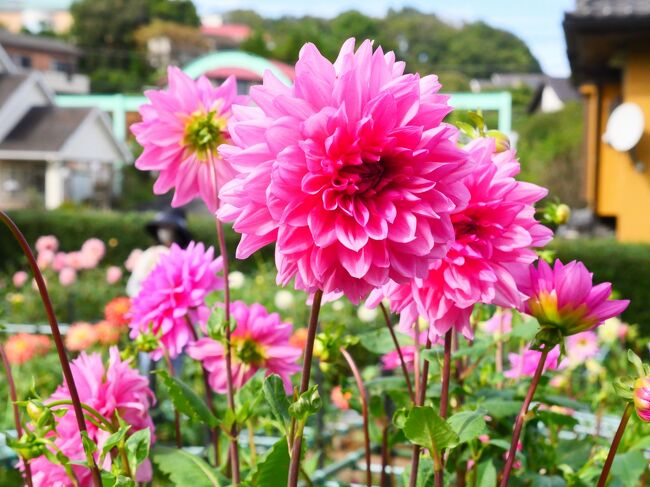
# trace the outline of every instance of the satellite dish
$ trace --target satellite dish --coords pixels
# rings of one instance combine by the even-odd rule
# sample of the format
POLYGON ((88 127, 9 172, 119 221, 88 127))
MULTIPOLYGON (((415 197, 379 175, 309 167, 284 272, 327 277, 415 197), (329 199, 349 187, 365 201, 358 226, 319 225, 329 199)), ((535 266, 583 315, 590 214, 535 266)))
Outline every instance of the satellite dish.
POLYGON ((605 133, 603 135, 603 141, 608 144, 617 151, 622 152, 630 151, 637 145, 643 134, 644 130, 644 115, 642 109, 636 103, 623 103, 615 108, 611 114, 608 120, 605 133))

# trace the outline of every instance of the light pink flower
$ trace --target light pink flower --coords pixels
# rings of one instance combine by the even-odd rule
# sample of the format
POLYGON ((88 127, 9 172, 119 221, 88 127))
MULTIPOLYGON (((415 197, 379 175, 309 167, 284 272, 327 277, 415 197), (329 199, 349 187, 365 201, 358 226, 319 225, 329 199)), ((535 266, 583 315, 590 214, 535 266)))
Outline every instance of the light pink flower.
POLYGON ((218 189, 233 176, 233 171, 229 164, 223 161, 217 147, 228 140, 227 122, 233 102, 244 102, 244 98, 237 96, 236 78, 230 76, 220 87, 214 87, 204 75, 195 81, 176 67, 169 67, 168 72, 168 88, 163 90, 144 91, 150 103, 140 106, 142 122, 132 125, 131 130, 144 150, 135 163, 137 168, 142 170, 159 171, 159 176, 154 185, 154 192, 160 195, 175 187, 172 206, 176 207, 184 205, 196 197, 201 197, 210 211, 215 212, 218 206, 218 189))
MULTIPOLYGON (((154 427, 149 412, 155 401, 154 395, 149 386, 147 378, 140 375, 128 361, 122 361, 118 349, 112 346, 109 353, 110 357, 106 368, 99 353, 88 355, 84 352, 70 364, 81 402, 94 408, 111 422, 117 423, 117 413, 131 428, 128 434, 149 427, 154 440, 154 427)), ((73 409, 68 407, 66 413, 57 419, 55 444, 74 460, 83 462, 85 457, 73 409)), ((43 456, 31 461, 35 487, 66 486, 72 485, 60 466, 51 463, 43 456)), ((87 421, 88 432, 91 439, 97 443, 100 452, 109 434, 87 421)), ((81 487, 91 486, 92 482, 87 468, 76 466, 72 467, 79 478, 81 487)), ((64 382, 51 397, 51 401, 71 399, 69 391, 64 382)), ((101 467, 106 470, 110 470, 111 458, 109 454, 101 467)), ((141 481, 151 480, 140 477, 141 481)), ((96 453, 97 460, 100 453, 96 453)))
POLYGON ((65 254, 65 259, 64 268, 67 267, 71 268, 75 270, 80 270, 88 267, 88 260, 92 258, 90 253, 85 255, 80 251, 73 251, 65 254))
MULTIPOLYGON (((262 305, 255 303, 249 306, 239 300, 231 303, 231 314, 236 326, 231 336, 233 353, 232 368, 234 387, 241 388, 259 369, 265 369, 267 375, 278 374, 282 379, 287 393, 291 393, 291 375, 300 369, 296 362, 302 353, 301 349, 291 345, 289 341, 292 334, 292 324, 282 323, 277 313, 269 313, 262 305)), ((202 362, 204 367, 209 371, 209 383, 216 392, 222 393, 226 392, 226 375, 224 349, 222 344, 210 338, 203 338, 189 345, 187 353, 191 357, 202 362)))
MULTIPOLYGON (((211 292, 223 288, 223 278, 216 274, 222 270, 222 257, 214 258, 214 248, 210 247, 206 250, 202 243, 191 242, 186 250, 173 243, 168 254, 161 255, 157 265, 148 275, 144 281, 138 294, 132 301, 131 312, 130 335, 133 339, 140 334, 152 331, 154 335, 159 335, 163 346, 167 349, 171 357, 176 357, 190 341, 193 335, 190 326, 196 323, 205 323, 210 313, 205 303, 206 296, 211 292)), ((152 355, 156 361, 163 356, 163 349, 158 349, 152 355)))
POLYGON ((490 319, 479 324, 479 326, 483 332, 493 335, 503 335, 512 332, 512 321, 513 315, 511 310, 507 309, 502 310, 498 309, 490 319))
POLYGON ((106 279, 107 283, 110 284, 114 284, 118 282, 122 277, 122 271, 120 267, 114 266, 110 266, 107 268, 106 279))
MULTIPOLYGON (((527 348, 521 354, 511 353, 507 354, 510 365, 510 369, 504 372, 504 376, 512 379, 516 379, 524 377, 532 377, 538 365, 541 356, 541 352, 527 348)), ((560 349, 556 345, 548 354, 545 363, 543 371, 558 369, 560 365, 558 362, 560 354, 560 349)))
POLYGON ((46 249, 45 250, 38 252, 37 259, 37 264, 40 270, 44 270, 48 268, 53 262, 55 257, 55 253, 52 250, 46 249))
POLYGON ((46 251, 56 252, 59 246, 59 242, 57 238, 53 235, 45 235, 47 236, 42 236, 37 239, 35 246, 37 253, 40 253, 46 251))
POLYGON ((585 361, 598 355, 599 350, 597 334, 593 331, 586 331, 567 337, 566 342, 567 358, 570 366, 573 367, 584 364, 585 361))
POLYGON ((52 264, 52 269, 56 272, 60 272, 67 264, 67 262, 68 258, 66 253, 62 252, 57 252, 54 257, 52 264))
POLYGON ((239 173, 219 194, 224 204, 218 215, 232 225, 242 236, 236 255, 243 259, 267 244, 276 243, 277 283, 286 286, 295 276, 295 287, 311 292, 321 289, 327 294, 342 293, 356 303, 390 279, 402 283, 416 277, 425 277, 432 260, 444 256, 453 237, 450 213, 467 202, 468 192, 458 180, 471 169, 464 151, 456 147, 457 130, 441 121, 451 110, 445 95, 440 95, 437 77, 404 73, 404 63, 395 61, 395 54, 372 49, 371 41, 364 41, 356 52, 354 38, 345 42, 334 65, 324 58, 312 43, 301 48, 294 86, 285 86, 267 71, 261 86, 252 87, 250 95, 257 107, 235 107, 229 128, 234 144, 220 147, 220 151, 239 173))
POLYGON ((143 253, 142 249, 133 249, 130 253, 124 265, 128 272, 133 272, 139 260, 143 253))
POLYGON ((90 255, 95 258, 99 262, 104 256, 106 251, 106 247, 103 241, 99 239, 95 238, 90 238, 83 243, 81 248, 81 252, 85 254, 90 255))
POLYGON ((469 339, 473 335, 468 321, 475 303, 492 303, 505 307, 521 306, 523 296, 517 287, 516 276, 527 271, 528 265, 538 258, 532 247, 544 246, 552 237, 552 232, 536 221, 534 204, 546 195, 546 190, 530 183, 514 180, 520 169, 513 150, 496 153, 494 139, 486 138, 473 141, 466 148, 475 164, 473 172, 462 180, 471 195, 468 205, 451 216, 456 239, 443 259, 433 263, 426 279, 414 279, 409 283, 401 285, 391 282, 372 295, 370 305, 376 304, 384 295, 390 299, 392 311, 400 313, 400 329, 407 330, 419 316, 427 320, 432 334, 443 335, 453 326, 469 339))
POLYGON ((24 286, 29 278, 29 275, 24 271, 18 271, 13 275, 12 280, 13 285, 17 288, 20 288, 24 286))
POLYGON ((65 267, 60 271, 59 276, 59 281, 62 286, 69 286, 75 283, 77 279, 77 274, 75 269, 71 267, 65 267))
MULTIPOLYGON (((418 353, 418 349, 415 344, 410 344, 408 345, 400 346, 405 365, 408 371, 413 371, 416 358, 418 353)), ((383 355, 381 358, 382 365, 384 370, 393 370, 401 367, 400 359, 397 350, 394 350, 383 355)), ((413 328, 408 333, 413 339, 414 342, 419 342, 419 350, 426 343, 427 333, 423 331, 417 334, 413 328)))
POLYGON ((574 261, 564 265, 557 259, 552 269, 546 262, 540 260, 537 267, 531 265, 528 271, 521 276, 518 283, 523 292, 531 297, 523 304, 523 310, 537 319, 543 328, 557 331, 564 337, 597 327, 607 319, 619 315, 627 308, 630 300, 610 300, 612 288, 611 283, 593 284, 593 274, 589 272, 582 262, 574 261))

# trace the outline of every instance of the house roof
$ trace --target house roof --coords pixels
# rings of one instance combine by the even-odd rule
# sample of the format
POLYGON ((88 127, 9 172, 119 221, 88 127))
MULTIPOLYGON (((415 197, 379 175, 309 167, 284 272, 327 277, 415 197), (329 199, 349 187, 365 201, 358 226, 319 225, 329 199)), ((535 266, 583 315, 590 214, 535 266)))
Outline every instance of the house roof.
POLYGON ((576 6, 575 10, 572 14, 576 16, 587 17, 621 17, 637 15, 650 15, 650 3, 646 0, 576 0, 576 6))
POLYGON ((564 103, 581 99, 580 93, 573 87, 569 78, 562 78, 546 77, 538 86, 528 106, 528 114, 536 111, 541 103, 544 90, 546 87, 550 87, 555 93, 560 100, 564 103))
POLYGON ((12 47, 50 52, 64 53, 67 54, 78 55, 82 52, 78 48, 70 44, 57 39, 42 36, 38 36, 23 34, 16 34, 4 30, 0 30, 0 45, 7 47, 12 47))
POLYGON ((0 108, 6 102, 17 88, 28 78, 28 74, 4 74, 0 73, 0 108))
POLYGON ((61 149, 68 139, 88 116, 92 108, 64 108, 52 106, 43 106, 41 107, 32 107, 23 118, 11 131, 0 144, 0 150, 21 151, 55 152, 61 149))
POLYGON ((228 39, 237 42, 241 42, 247 39, 251 33, 251 29, 248 25, 242 24, 225 24, 217 26, 211 26, 207 25, 201 26, 200 30, 202 34, 211 37, 218 37, 228 39))

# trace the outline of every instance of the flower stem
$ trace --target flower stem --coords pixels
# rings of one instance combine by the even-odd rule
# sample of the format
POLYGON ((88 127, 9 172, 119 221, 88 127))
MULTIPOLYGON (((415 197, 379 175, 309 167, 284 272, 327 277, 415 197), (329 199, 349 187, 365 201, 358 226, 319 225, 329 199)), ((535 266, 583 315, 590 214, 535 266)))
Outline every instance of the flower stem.
MULTIPOLYGON (((444 352, 442 378, 442 384, 439 414, 443 419, 447 419, 449 399, 449 391, 451 372, 451 354, 453 333, 453 329, 451 329, 445 334, 444 345, 444 352)), ((434 471, 434 483, 436 487, 444 485, 444 467, 434 471)))
MULTIPOLYGON (((411 471, 409 479, 409 487, 415 487, 417 484, 417 480, 419 467, 420 453, 421 449, 419 445, 413 445, 411 464, 411 471)), ((421 376, 421 383, 418 389, 418 393, 416 399, 416 406, 423 406, 425 398, 428 378, 429 361, 424 359, 421 376)), ((431 349, 431 340, 427 337, 425 349, 431 349)), ((419 341, 419 339, 415 341, 419 341)))
POLYGON ((370 438, 369 429, 369 418, 367 394, 363 382, 361 375, 351 355, 341 346, 340 351, 350 368, 356 381, 359 392, 362 409, 364 440, 366 463, 366 483, 368 487, 372 487, 371 458, 370 438))
MULTIPOLYGON (((17 403, 18 401, 16 389, 10 364, 3 345, 4 344, 0 343, 0 356, 6 374, 10 397, 12 404, 14 420, 17 436, 20 440, 23 434, 23 431, 20 418, 20 411, 17 403)), ((23 462, 25 470, 25 479, 28 487, 33 487, 32 477, 31 468, 29 463, 29 459, 24 458, 23 462)))
MULTIPOLYGON (((106 429, 107 432, 112 433, 116 433, 116 428, 107 418, 103 416, 101 412, 90 406, 88 404, 82 403, 81 405, 82 409, 86 411, 92 415, 97 421, 99 425, 106 429)), ((67 406, 74 405, 73 401, 65 399, 63 399, 44 404, 49 408, 60 406, 67 406)))
MULTIPOLYGON (((49 322, 53 339, 55 343, 62 370, 73 404, 78 428, 80 433, 88 430, 87 429, 79 397, 58 325, 50 298, 42 275, 32 252, 27 241, 22 233, 8 215, 4 212, 0 210, 0 219, 9 229, 19 244, 23 252, 27 259, 34 276, 49 322)), ((89 467, 92 473, 93 483, 96 487, 102 487, 101 474, 94 460, 91 455, 89 467)))
MULTIPOLYGON (((229 262, 222 222, 217 218, 216 225, 217 238, 223 265, 224 285, 224 319, 226 324, 225 329, 225 358, 227 393, 227 404, 235 417, 234 384, 233 386, 232 363, 231 330, 230 323, 230 305, 229 268, 229 262)), ((240 470, 237 423, 233 422, 231 433, 230 455, 232 467, 232 478, 234 485, 240 484, 240 470)))
POLYGON ((543 372, 547 356, 550 350, 549 345, 544 345, 540 356, 539 361, 523 404, 517 417, 513 432, 512 441, 504 469, 500 487, 507 487, 509 481, 509 477, 514 463, 518 444, 526 414, 531 403, 535 392, 543 372))
MULTIPOLYGON (((179 450, 182 446, 182 437, 180 423, 180 415, 176 407, 174 407, 174 415, 175 437, 176 446, 179 450)), ((163 350, 164 357, 170 376, 175 377, 175 372, 174 367, 168 352, 165 347, 163 350)))
POLYGON ((398 341, 393 328, 388 312, 383 303, 380 303, 380 307, 382 311, 385 321, 387 327, 389 331, 399 358, 401 367, 406 383, 411 401, 415 403, 415 397, 411 382, 409 373, 398 341))
POLYGON ((628 402, 623 414, 618 428, 616 432, 609 451, 605 464, 601 473, 597 487, 605 487, 607 479, 619 445, 632 412, 634 408, 632 402, 628 402))
MULTIPOLYGON (((313 301, 308 328, 308 332, 303 359, 303 366, 301 376, 300 394, 306 392, 309 387, 310 376, 315 338, 318 325, 318 318, 320 310, 323 293, 320 289, 314 293, 313 301)), ((301 448, 302 438, 302 431, 299 431, 297 435, 293 440, 292 444, 291 459, 288 480, 288 487, 296 487, 297 485, 300 467, 301 448)), ((293 421, 291 431, 296 431, 293 421)))

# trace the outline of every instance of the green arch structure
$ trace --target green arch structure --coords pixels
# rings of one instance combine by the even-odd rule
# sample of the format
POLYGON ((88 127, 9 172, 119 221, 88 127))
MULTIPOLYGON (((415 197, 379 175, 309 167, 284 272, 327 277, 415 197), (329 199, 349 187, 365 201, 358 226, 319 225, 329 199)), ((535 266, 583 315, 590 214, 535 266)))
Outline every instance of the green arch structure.
POLYGON ((281 81, 289 86, 292 82, 280 68, 267 59, 241 51, 225 51, 210 53, 195 59, 181 69, 188 75, 194 79, 212 70, 233 67, 245 69, 253 72, 262 77, 265 71, 269 70, 281 81))

